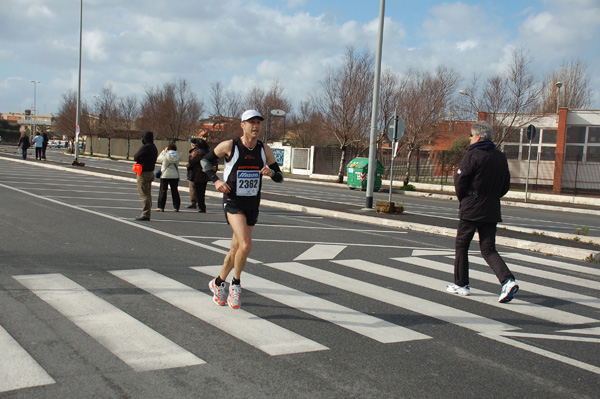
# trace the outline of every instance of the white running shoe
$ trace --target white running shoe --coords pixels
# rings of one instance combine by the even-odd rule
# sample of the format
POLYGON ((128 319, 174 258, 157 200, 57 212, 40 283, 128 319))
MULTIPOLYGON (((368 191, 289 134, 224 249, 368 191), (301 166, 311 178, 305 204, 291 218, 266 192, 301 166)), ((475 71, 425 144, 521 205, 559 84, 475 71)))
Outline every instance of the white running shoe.
POLYGON ((215 283, 215 279, 214 279, 209 282, 209 287, 211 291, 213 294, 213 302, 218 305, 220 306, 224 306, 226 304, 225 299, 225 284, 223 281, 220 286, 217 287, 215 283))
POLYGON ((463 296, 469 296, 470 294, 470 286, 468 285, 462 286, 462 287, 455 284, 449 284, 451 285, 447 285, 446 290, 447 292, 463 296))
POLYGON ((230 284, 229 293, 229 295, 227 301, 228 305, 233 309, 239 309, 241 305, 241 301, 240 297, 242 290, 241 291, 241 286, 236 284, 230 284))
POLYGON ((519 287, 515 281, 516 280, 510 279, 502 286, 501 293, 498 300, 501 303, 506 303, 511 301, 516 293, 518 291, 519 287))

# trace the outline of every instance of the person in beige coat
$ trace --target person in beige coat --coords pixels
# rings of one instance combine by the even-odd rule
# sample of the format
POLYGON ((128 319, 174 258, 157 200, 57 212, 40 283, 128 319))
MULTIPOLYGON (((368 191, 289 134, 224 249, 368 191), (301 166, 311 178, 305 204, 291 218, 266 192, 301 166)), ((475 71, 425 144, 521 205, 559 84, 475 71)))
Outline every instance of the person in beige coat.
POLYGON ((157 211, 164 212, 167 196, 168 189, 170 186, 174 210, 178 212, 181 204, 181 200, 178 188, 180 177, 178 164, 181 160, 181 155, 177 152, 177 148, 174 143, 170 143, 159 155, 157 161, 161 163, 160 176, 160 185, 158 199, 158 206, 157 211))

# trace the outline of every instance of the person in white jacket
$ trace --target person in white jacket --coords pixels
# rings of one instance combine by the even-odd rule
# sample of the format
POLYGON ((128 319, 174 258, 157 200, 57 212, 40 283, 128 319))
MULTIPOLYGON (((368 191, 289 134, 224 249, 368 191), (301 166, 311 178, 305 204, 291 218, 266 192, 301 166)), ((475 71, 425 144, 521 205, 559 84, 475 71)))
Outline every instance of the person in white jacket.
POLYGON ((162 163, 160 171, 160 185, 158 199, 158 207, 155 211, 163 212, 166 204, 168 187, 170 187, 171 191, 173 204, 175 212, 179 211, 181 203, 180 195, 178 191, 179 177, 180 177, 178 164, 181 160, 181 155, 177 152, 177 148, 174 143, 170 143, 159 155, 157 161, 162 163))

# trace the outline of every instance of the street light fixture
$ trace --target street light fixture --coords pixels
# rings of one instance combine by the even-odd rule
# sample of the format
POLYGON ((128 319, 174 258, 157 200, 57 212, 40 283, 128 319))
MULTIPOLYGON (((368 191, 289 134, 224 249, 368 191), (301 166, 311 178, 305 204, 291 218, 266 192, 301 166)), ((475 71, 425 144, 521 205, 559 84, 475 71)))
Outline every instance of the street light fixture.
POLYGON ((557 108, 556 112, 558 115, 559 109, 560 91, 560 90, 563 84, 561 83, 563 82, 558 81, 556 84, 557 90, 558 88, 557 103, 557 108))
POLYGON ((36 105, 36 87, 39 82, 40 84, 40 81, 30 80, 34 85, 34 97, 33 116, 32 131, 32 135, 35 135, 36 123, 36 114, 37 110, 36 105))
POLYGON ((470 98, 471 104, 472 106, 473 101, 475 102, 477 115, 477 119, 478 119, 479 109, 479 103, 477 99, 473 97, 470 93, 465 90, 461 90, 460 89, 459 94, 464 95, 470 98))

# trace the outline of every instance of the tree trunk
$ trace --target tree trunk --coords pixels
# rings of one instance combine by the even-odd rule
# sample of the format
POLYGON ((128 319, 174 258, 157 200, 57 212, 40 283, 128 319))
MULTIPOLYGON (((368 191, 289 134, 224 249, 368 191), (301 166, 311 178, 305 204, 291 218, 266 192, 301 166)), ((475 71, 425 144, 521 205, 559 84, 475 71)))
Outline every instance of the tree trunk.
POLYGON ((407 168, 405 177, 403 183, 404 186, 407 186, 409 184, 410 172, 411 162, 411 158, 413 150, 411 148, 408 152, 407 159, 407 168))
POLYGON ((344 173, 344 169, 346 162, 346 146, 341 147, 341 156, 339 168, 338 173, 338 183, 343 183, 344 173))

